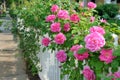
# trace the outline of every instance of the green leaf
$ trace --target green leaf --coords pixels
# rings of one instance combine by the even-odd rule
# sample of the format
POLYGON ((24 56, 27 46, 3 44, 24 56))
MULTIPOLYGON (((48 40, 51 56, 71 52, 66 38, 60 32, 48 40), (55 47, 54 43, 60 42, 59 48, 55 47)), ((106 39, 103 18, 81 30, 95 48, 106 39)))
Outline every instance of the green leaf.
POLYGON ((87 51, 86 50, 85 48, 80 48, 77 53, 80 54, 82 54, 87 51))
POLYGON ((112 69, 113 68, 117 68, 119 66, 119 62, 116 60, 114 60, 111 64, 112 69))
POLYGON ((69 52, 67 55, 70 57, 74 56, 73 55, 73 52, 69 52))
POLYGON ((74 34, 78 32, 76 30, 72 30, 72 34, 74 34))
POLYGON ((116 72, 118 69, 119 68, 113 68, 111 69, 112 73, 116 72))
POLYGON ((79 42, 78 38, 77 40, 74 40, 74 44, 80 43, 79 42))
POLYGON ((120 47, 119 47, 115 49, 113 53, 114 56, 120 56, 120 47))

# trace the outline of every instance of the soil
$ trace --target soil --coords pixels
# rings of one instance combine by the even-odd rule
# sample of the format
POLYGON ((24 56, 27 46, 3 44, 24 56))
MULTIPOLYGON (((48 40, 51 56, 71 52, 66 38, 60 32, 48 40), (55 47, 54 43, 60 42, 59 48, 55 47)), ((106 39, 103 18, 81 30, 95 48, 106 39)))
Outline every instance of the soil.
POLYGON ((41 80, 38 75, 39 74, 37 74, 33 76, 31 71, 28 67, 28 63, 26 63, 26 72, 28 75, 29 80, 41 80))

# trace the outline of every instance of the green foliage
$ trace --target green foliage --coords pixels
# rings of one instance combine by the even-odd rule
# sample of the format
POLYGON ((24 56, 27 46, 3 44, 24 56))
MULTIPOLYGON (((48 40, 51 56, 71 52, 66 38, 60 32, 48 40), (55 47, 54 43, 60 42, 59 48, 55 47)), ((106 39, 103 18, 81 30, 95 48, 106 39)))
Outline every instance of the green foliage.
POLYGON ((2 25, 3 21, 0 21, 0 27, 2 25))
MULTIPOLYGON (((15 23, 12 29, 12 32, 18 36, 19 38, 20 43, 19 46, 22 51, 24 57, 26 61, 28 61, 30 64, 31 69, 33 72, 33 74, 37 72, 39 68, 36 68, 37 63, 38 65, 39 60, 37 56, 36 56, 39 51, 39 47, 40 47, 39 43, 40 43, 41 36, 45 36, 47 34, 52 39, 55 37, 56 33, 52 33, 49 28, 50 28, 50 23, 46 23, 45 19, 47 15, 52 14, 52 12, 50 12, 50 6, 51 8, 52 4, 56 4, 60 6, 61 9, 65 9, 69 11, 70 13, 70 15, 74 13, 78 13, 80 18, 80 22, 76 23, 72 22, 68 20, 62 20, 56 19, 55 22, 60 22, 62 29, 66 22, 70 22, 71 29, 68 33, 62 30, 62 33, 65 34, 65 35, 67 39, 64 44, 60 45, 58 45, 53 42, 46 48, 45 46, 43 49, 44 52, 46 49, 50 49, 53 51, 57 49, 57 50, 61 50, 62 49, 66 51, 68 58, 66 62, 62 63, 61 64, 60 69, 61 67, 61 79, 64 78, 65 75, 69 75, 69 80, 83 80, 83 76, 80 71, 84 70, 83 69, 83 66, 89 64, 92 70, 94 70, 96 77, 97 80, 100 80, 101 76, 103 72, 108 73, 108 68, 111 67, 113 72, 117 70, 118 65, 120 65, 118 61, 120 61, 115 59, 112 64, 107 64, 99 60, 100 51, 96 52, 90 52, 89 50, 85 49, 85 42, 84 40, 85 36, 89 34, 89 28, 93 26, 100 26, 104 28, 106 33, 104 36, 106 40, 106 45, 102 48, 114 48, 113 41, 112 33, 116 33, 119 34, 119 30, 117 25, 116 27, 116 24, 108 23, 102 23, 100 22, 100 18, 98 15, 94 15, 93 12, 97 12, 94 10, 90 10, 86 8, 79 8, 79 4, 74 2, 75 1, 63 0, 58 0, 60 1, 54 0, 25 0, 17 6, 18 3, 17 2, 13 2, 11 5, 10 13, 12 18, 13 18, 14 23, 15 23), (83 62, 84 61, 79 61, 74 58, 74 53, 70 51, 70 49, 74 44, 79 44, 83 45, 83 48, 79 49, 78 52, 80 54, 85 53, 83 52, 88 51, 90 56, 88 57, 91 57, 85 60, 86 61, 84 65, 83 62), (95 20, 94 22, 90 22, 90 18, 91 16, 95 16, 95 20), (21 19, 23 21, 19 22, 15 22, 17 21, 17 17, 21 19), (82 14, 83 11, 84 13, 84 15, 80 15, 82 14), (72 11, 75 10, 76 10, 76 12, 72 11), (116 65, 115 67, 112 65, 116 65)), ((114 13, 111 14, 108 10, 110 10, 107 6, 107 10, 104 16, 102 15, 104 14, 100 13, 104 19, 106 15, 108 17, 112 17, 116 14, 114 13)), ((119 57, 118 51, 119 51, 116 47, 114 55, 119 57)), ((105 79, 107 80, 106 76, 105 79)))
POLYGON ((120 46, 117 46, 114 51, 114 55, 116 56, 120 56, 120 46))
POLYGON ((84 54, 82 53, 86 52, 86 48, 81 48, 78 50, 78 54, 84 54))
POLYGON ((99 15, 103 18, 108 19, 113 18, 117 15, 119 10, 119 6, 115 4, 100 4, 102 5, 98 5, 96 9, 98 11, 98 15, 99 15))

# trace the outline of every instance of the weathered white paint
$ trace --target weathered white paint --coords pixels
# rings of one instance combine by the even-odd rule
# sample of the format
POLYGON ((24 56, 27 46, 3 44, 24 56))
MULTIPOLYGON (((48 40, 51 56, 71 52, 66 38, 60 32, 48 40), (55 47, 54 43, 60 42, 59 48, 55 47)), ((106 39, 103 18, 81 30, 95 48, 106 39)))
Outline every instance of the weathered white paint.
POLYGON ((111 0, 104 0, 105 5, 106 4, 110 4, 111 2, 111 0))
POLYGON ((112 35, 114 39, 114 45, 117 46, 118 44, 118 36, 116 34, 112 34, 112 35))
POLYGON ((117 4, 117 0, 113 0, 115 1, 111 1, 111 3, 116 4, 117 4))
POLYGON ((60 67, 59 69, 60 63, 56 60, 55 53, 57 51, 51 52, 51 50, 47 50, 44 52, 42 51, 43 47, 40 47, 40 51, 38 55, 38 56, 40 59, 40 63, 42 66, 42 72, 39 72, 39 77, 40 75, 41 80, 60 80, 60 67))

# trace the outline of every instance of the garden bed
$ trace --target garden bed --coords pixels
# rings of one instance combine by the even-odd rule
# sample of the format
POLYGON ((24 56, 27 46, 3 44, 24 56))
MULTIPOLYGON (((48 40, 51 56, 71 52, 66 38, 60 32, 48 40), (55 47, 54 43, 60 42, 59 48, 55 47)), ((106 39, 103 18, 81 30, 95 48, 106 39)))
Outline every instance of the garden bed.
POLYGON ((29 64, 30 63, 26 62, 26 73, 28 74, 28 78, 31 80, 41 80, 38 75, 39 74, 33 75, 32 73, 30 67, 29 69, 29 64))

